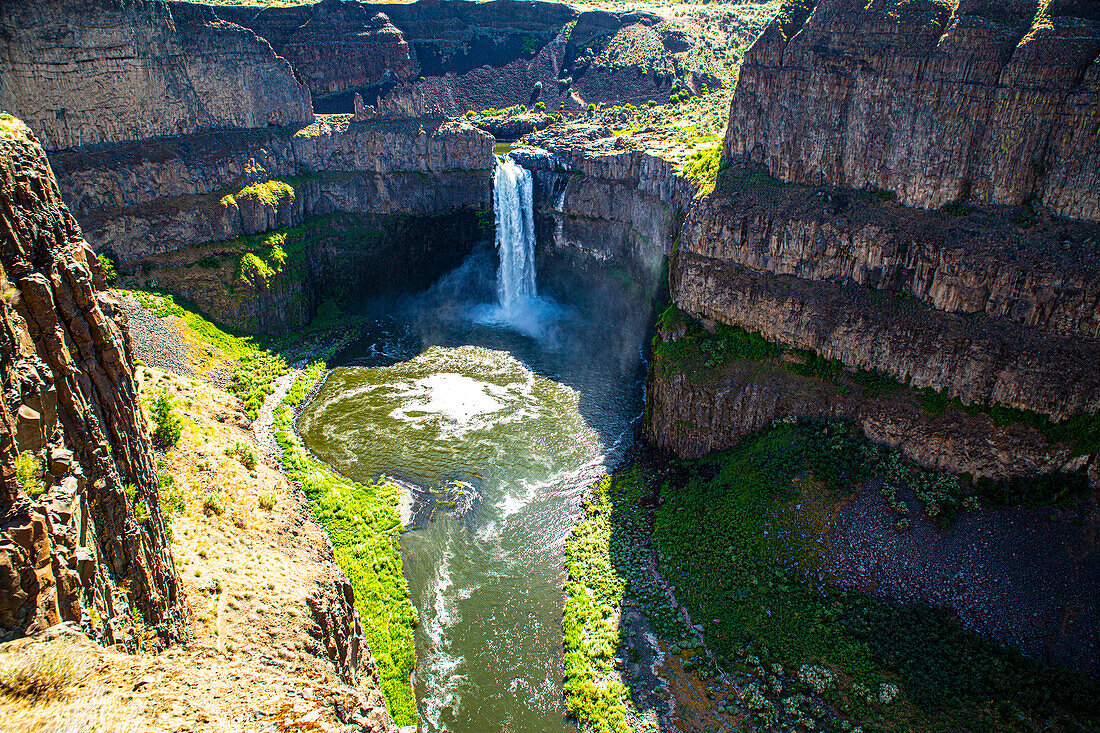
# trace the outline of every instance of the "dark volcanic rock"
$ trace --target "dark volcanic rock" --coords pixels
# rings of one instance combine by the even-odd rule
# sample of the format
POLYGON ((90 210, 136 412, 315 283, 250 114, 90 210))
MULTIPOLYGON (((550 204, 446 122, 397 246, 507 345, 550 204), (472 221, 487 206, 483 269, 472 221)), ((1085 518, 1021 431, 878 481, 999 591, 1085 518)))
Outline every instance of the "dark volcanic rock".
POLYGON ((946 3, 915 3, 892 0, 871 3, 819 0, 808 18, 777 19, 747 53, 732 104, 724 151, 725 157, 763 164, 772 176, 788 182, 878 188, 896 192, 899 202, 929 209, 962 199, 997 204, 1021 204, 1033 197, 1060 215, 1100 221, 1100 26, 1093 3, 1054 2, 1041 14, 1038 0, 963 0, 954 14, 946 3))
POLYGON ((161 644, 184 637, 187 627, 175 569, 165 533, 153 454, 134 380, 129 335, 105 286, 99 265, 61 199, 44 152, 19 122, 0 122, 0 244, 4 294, 0 307, 0 361, 4 390, 0 411, 0 633, 5 638, 40 630, 62 621, 79 622, 97 638, 133 648, 145 639, 161 644), (17 450, 33 465, 44 494, 16 480, 15 463, 17 450), (36 449, 49 445, 50 475, 36 449))
POLYGON ((155 0, 66 0, 60 3, 40 0, 0 3, 0 108, 23 118, 50 149, 191 133, 198 130, 227 127, 250 128, 312 122, 313 116, 308 90, 297 81, 289 64, 274 53, 268 43, 243 27, 218 19, 207 6, 183 3, 169 4, 155 0))

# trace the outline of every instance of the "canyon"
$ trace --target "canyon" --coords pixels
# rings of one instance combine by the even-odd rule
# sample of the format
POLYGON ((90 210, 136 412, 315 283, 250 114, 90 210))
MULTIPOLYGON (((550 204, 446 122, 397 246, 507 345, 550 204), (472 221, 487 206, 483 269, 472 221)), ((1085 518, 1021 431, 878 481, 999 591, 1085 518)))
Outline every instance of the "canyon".
MULTIPOLYGON (((65 621, 114 651, 156 653, 195 642, 186 599, 205 592, 177 568, 181 551, 197 569, 200 556, 169 542, 157 461, 139 396, 149 368, 137 363, 124 303, 108 285, 103 256, 126 289, 170 293, 223 328, 265 339, 291 338, 334 309, 348 320, 358 304, 411 297, 481 256, 493 235, 498 143, 508 138, 507 164, 530 174, 539 292, 624 325, 605 355, 626 377, 635 371, 639 341, 653 337, 638 432, 642 443, 673 461, 705 459, 792 420, 843 420, 924 470, 962 476, 976 487, 1051 480, 1084 487, 1080 507, 1057 516, 1064 545, 1033 540, 1034 557, 1004 571, 1024 577, 1040 559, 1071 578, 1064 598, 1015 597, 1008 615, 1022 620, 1033 603, 1042 623, 999 627, 988 599, 958 598, 933 581, 910 594, 878 565, 854 573, 832 554, 829 568, 855 587, 907 603, 932 598, 996 641, 1023 647, 1030 656, 1095 673, 1100 609, 1084 600, 1100 561, 1080 525, 1095 526, 1100 460, 1100 10, 1086 0, 792 0, 782 3, 739 62, 732 90, 718 77, 710 32, 658 8, 619 12, 547 2, 431 0, 397 4, 333 0, 277 7, 140 0, 0 4, 0 181, 3 203, 0 440, 0 639, 34 636, 65 621), (728 99, 716 139, 637 116, 721 89, 728 99), (618 289, 629 294, 630 313, 603 310, 618 289), (35 456, 35 497, 27 491, 24 454, 35 456), (702 154, 714 163, 705 181, 689 171, 702 154)), ((311 680, 327 679, 347 697, 332 722, 363 730, 395 730, 382 690, 387 667, 367 645, 352 587, 306 500, 274 468, 263 474, 300 513, 281 517, 309 537, 307 589, 311 680)), ((925 546, 978 543, 985 526, 975 519, 949 536, 921 525, 925 546)), ((858 511, 894 532, 864 488, 836 532, 857 535, 858 511)), ((1043 519, 1012 506, 987 511, 1028 532, 1043 519)), ((949 577, 947 551, 927 560, 930 576, 949 577)), ((523 353, 525 346, 488 339, 491 347, 523 353)), ((539 378, 569 369, 547 365, 539 378)))

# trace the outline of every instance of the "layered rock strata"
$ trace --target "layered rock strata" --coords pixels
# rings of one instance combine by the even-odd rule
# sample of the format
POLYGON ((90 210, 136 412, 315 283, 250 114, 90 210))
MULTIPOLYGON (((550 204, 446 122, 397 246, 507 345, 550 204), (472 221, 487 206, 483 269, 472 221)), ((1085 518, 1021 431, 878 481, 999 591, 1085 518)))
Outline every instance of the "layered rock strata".
POLYGON ((835 417, 856 420, 871 440, 900 448, 907 457, 925 467, 998 479, 1058 472, 1074 472, 1093 464, 1091 483, 1100 484, 1093 457, 1075 454, 1070 445, 1054 444, 1032 427, 1021 425, 997 425, 989 416, 948 409, 938 416, 927 413, 909 389, 876 393, 846 380, 834 385, 812 377, 797 375, 779 363, 733 360, 716 369, 705 369, 701 357, 689 365, 666 363, 657 358, 647 381, 648 408, 643 429, 652 441, 690 459, 733 446, 743 438, 784 417, 835 417))
MULTIPOLYGON (((1060 420, 1100 410, 1100 268, 1100 234, 1093 195, 1100 100, 1090 91, 1100 45, 1096 13, 1085 5, 1054 1, 1038 15, 1036 3, 910 3, 823 0, 787 4, 747 56, 733 100, 716 190, 691 205, 669 272, 674 302, 690 314, 755 331, 772 343, 797 348, 977 406, 997 405, 1033 411, 1060 420)), ((650 372, 648 437, 687 456, 727 447, 778 417, 827 415, 855 418, 873 439, 896 445, 921 464, 996 478, 1086 468, 1094 485, 1100 485, 1097 456, 1075 456, 1028 426, 1001 427, 973 407, 931 418, 905 390, 885 399, 846 390, 777 366, 746 363, 701 381, 669 369, 650 372)))
POLYGON ((790 3, 753 46, 742 65, 725 140, 725 158, 756 162, 781 181, 814 185, 825 183, 859 189, 869 187, 892 191, 906 205, 932 209, 959 200, 1015 206, 1033 198, 1059 215, 1100 221, 1100 13, 1093 2, 1025 0, 966 0, 947 2, 816 0, 808 3, 790 3))
POLYGON ((4 2, 0 9, 0 108, 23 118, 50 150, 171 135, 184 135, 211 128, 256 128, 308 123, 314 118, 308 90, 296 80, 289 62, 275 54, 269 43, 243 27, 220 19, 205 5, 147 0, 67 0, 63 2, 4 2))
POLYGON ((554 2, 529 3, 500 0, 485 2, 423 0, 407 4, 354 3, 327 0, 317 3, 284 8, 216 7, 218 16, 247 27, 269 40, 278 53, 288 58, 312 92, 318 112, 351 112, 354 91, 361 91, 368 103, 410 115, 460 115, 468 111, 544 103, 548 109, 578 109, 592 102, 641 104, 650 99, 667 100, 672 92, 672 75, 677 74, 697 93, 705 84, 714 89, 722 83, 704 70, 690 52, 700 39, 685 41, 686 33, 680 26, 651 13, 578 12, 567 5, 554 2), (594 55, 618 37, 625 46, 644 47, 653 59, 611 64, 595 63, 594 55), (653 62, 660 55, 666 63, 653 62))
POLYGON ((723 174, 720 189, 692 206, 683 228, 682 247, 687 252, 718 261, 737 263, 752 270, 816 281, 847 282, 876 289, 908 293, 938 311, 967 315, 979 314, 1066 335, 1100 336, 1100 229, 1092 224, 1034 214, 1030 209, 995 208, 959 216, 910 210, 875 195, 829 186, 816 187, 784 185, 748 170, 740 169, 723 174))
POLYGON ((54 153, 52 159, 63 193, 84 225, 90 242, 99 250, 108 250, 124 263, 198 244, 297 225, 312 217, 339 211, 352 213, 429 215, 463 208, 483 209, 491 202, 492 137, 463 122, 419 121, 354 123, 348 115, 325 117, 295 133, 248 131, 217 132, 176 140, 153 140, 102 149, 82 149, 54 153))
POLYGON ((672 251, 686 211, 690 206, 697 186, 678 172, 678 157, 684 150, 664 133, 616 136, 608 128, 590 123, 561 124, 526 136, 521 141, 550 153, 518 147, 512 153, 522 165, 534 171, 536 223, 541 241, 550 249, 575 251, 602 260, 644 263, 648 269, 660 269, 662 258, 672 251))
POLYGON ((62 200, 44 151, 19 121, 0 120, 0 259, 4 296, 0 305, 0 368, 5 389, 0 409, 0 634, 4 639, 41 630, 63 621, 76 622, 96 639, 130 648, 161 645, 186 636, 185 614, 161 511, 153 452, 135 386, 129 336, 114 301, 106 292, 101 269, 62 200))

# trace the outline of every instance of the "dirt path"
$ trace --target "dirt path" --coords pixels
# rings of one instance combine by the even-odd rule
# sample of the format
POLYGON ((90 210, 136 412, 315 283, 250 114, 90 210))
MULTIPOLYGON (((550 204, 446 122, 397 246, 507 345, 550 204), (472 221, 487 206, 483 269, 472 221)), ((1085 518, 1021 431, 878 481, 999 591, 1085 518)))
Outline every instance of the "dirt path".
POLYGON ((253 421, 252 429, 257 445, 270 457, 277 460, 281 455, 281 451, 274 437, 273 430, 274 411, 282 402, 300 373, 299 369, 294 369, 275 380, 275 390, 267 396, 259 411, 257 418, 253 421))

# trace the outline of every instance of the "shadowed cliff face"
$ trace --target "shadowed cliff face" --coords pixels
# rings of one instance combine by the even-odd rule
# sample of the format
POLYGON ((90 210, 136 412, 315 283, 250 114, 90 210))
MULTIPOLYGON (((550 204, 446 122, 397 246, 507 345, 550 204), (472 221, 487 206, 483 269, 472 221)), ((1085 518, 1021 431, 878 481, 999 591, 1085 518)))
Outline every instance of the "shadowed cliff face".
POLYGON ((114 320, 115 306, 106 289, 98 264, 63 202, 43 150, 19 122, 0 120, 0 255, 4 293, 0 309, 0 362, 4 391, 0 407, 0 633, 5 638, 40 630, 62 621, 78 622, 97 639, 130 647, 145 643, 164 644, 186 634, 177 576, 165 534, 152 449, 137 396, 126 326, 114 320), (16 475, 16 453, 23 469, 16 475))
POLYGON ((50 150, 168 135, 183 135, 206 129, 230 127, 250 128, 312 122, 313 113, 308 90, 296 80, 289 63, 275 54, 268 43, 246 29, 215 17, 209 7, 184 3, 168 4, 151 0, 105 0, 52 2, 12 0, 0 4, 0 107, 23 118, 50 150))
POLYGON ((1021 204, 1033 197, 1058 215, 1100 221, 1100 24, 1094 4, 1056 0, 1042 13, 1036 0, 928 0, 924 2, 825 0, 787 4, 814 8, 811 14, 787 12, 762 35, 745 59, 731 109, 724 149, 725 158, 762 164, 772 176, 787 182, 877 188, 895 192, 900 203, 932 209, 957 200, 999 204, 1021 204))
POLYGON ((682 28, 651 13, 578 12, 564 3, 503 0, 484 2, 423 0, 413 3, 356 3, 328 0, 287 8, 217 7, 217 16, 252 29, 289 60, 312 93, 317 112, 352 112, 352 92, 362 90, 367 102, 399 115, 460 115, 468 111, 545 103, 548 109, 578 109, 592 102, 641 104, 650 99, 666 101, 672 90, 672 71, 659 72, 644 60, 616 69, 580 61, 621 35, 645 37, 678 57, 677 64, 686 68, 684 82, 697 91, 705 84, 715 89, 721 81, 703 71, 687 52, 692 46, 682 28))

